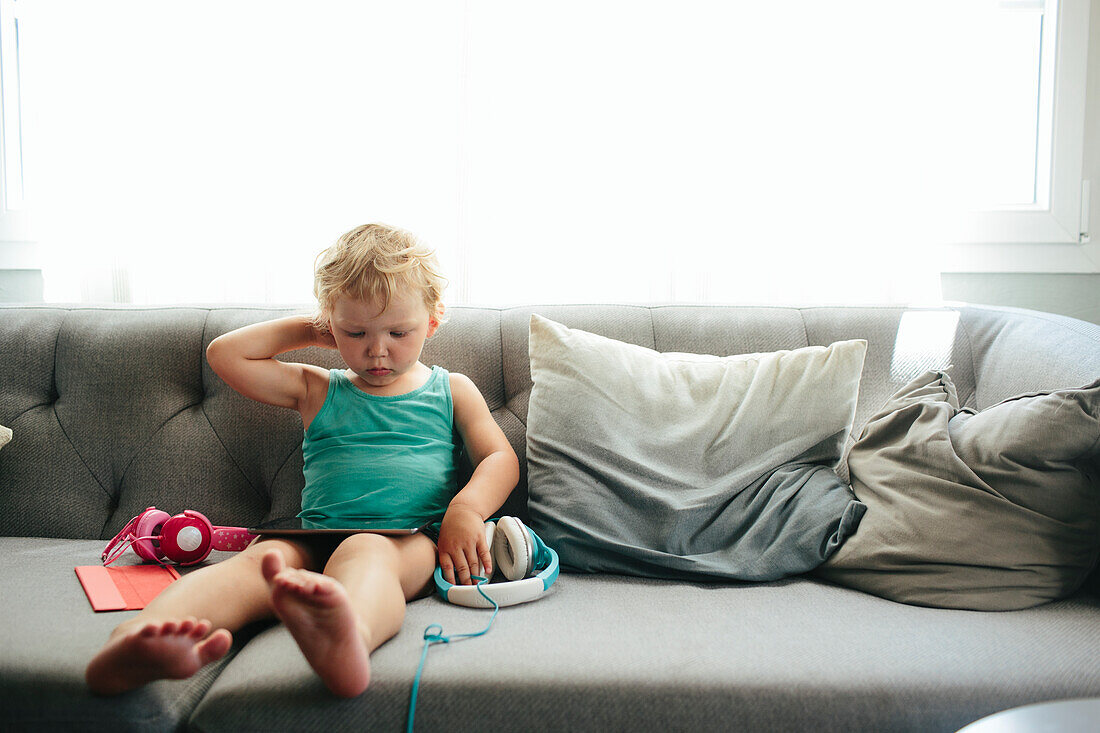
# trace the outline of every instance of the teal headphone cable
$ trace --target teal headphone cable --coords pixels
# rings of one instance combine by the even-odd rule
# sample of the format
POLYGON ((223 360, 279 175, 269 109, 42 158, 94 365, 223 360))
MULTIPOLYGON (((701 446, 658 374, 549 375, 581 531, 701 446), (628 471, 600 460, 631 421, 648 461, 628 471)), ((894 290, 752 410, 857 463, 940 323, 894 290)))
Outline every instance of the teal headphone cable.
POLYGON ((448 635, 443 634, 442 626, 438 624, 430 624, 423 633, 424 643, 418 668, 414 678, 412 689, 408 716, 407 733, 412 733, 414 723, 415 707, 421 678, 429 648, 434 644, 449 643, 453 640, 478 637, 486 634, 490 629, 500 609, 498 603, 484 592, 481 586, 488 582, 487 578, 479 576, 471 576, 474 580, 478 581, 476 587, 480 595, 493 604, 494 611, 485 629, 476 632, 448 635))

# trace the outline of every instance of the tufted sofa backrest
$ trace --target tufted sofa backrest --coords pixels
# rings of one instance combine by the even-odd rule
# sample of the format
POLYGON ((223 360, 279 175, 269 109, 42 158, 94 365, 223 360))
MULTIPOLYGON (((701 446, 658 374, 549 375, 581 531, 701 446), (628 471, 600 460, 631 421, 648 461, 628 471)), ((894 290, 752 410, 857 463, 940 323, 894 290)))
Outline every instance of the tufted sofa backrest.
MULTIPOLYGON (((294 411, 258 404, 237 394, 209 369, 204 352, 211 339, 236 327, 308 310, 290 307, 43 307, 0 307, 0 423, 14 430, 14 440, 0 451, 0 535, 107 539, 144 508, 153 505, 171 512, 196 508, 220 524, 246 524, 297 513, 302 482, 301 421, 294 411)), ((1021 392, 1079 386, 1100 376, 1100 326, 1031 311, 974 307, 915 309, 895 307, 783 308, 704 306, 628 306, 592 305, 503 308, 455 307, 448 311, 448 321, 426 345, 423 360, 469 376, 481 389, 492 412, 524 464, 526 411, 531 387, 527 348, 529 315, 534 312, 570 326, 661 351, 728 354, 774 351, 859 337, 869 341, 854 434, 893 391, 926 369, 950 367, 963 403, 979 409, 1021 392)), ((335 351, 308 349, 282 357, 332 367, 342 366, 335 351)), ((526 516, 526 470, 503 512, 526 516)))

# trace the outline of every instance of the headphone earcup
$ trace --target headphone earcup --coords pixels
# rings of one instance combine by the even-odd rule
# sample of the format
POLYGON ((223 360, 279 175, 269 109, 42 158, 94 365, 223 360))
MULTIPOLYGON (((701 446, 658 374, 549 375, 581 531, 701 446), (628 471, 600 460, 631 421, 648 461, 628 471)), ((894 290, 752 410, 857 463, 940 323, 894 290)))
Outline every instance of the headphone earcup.
POLYGON ((534 568, 534 551, 529 533, 522 521, 515 517, 508 516, 498 519, 491 547, 491 551, 496 567, 508 581, 521 580, 531 574, 534 568))
MULTIPOLYGON (((488 521, 484 523, 486 544, 490 552, 490 556, 492 556, 494 543, 496 524, 492 521, 488 521)), ((477 574, 482 577, 486 577, 486 570, 479 560, 477 574)), ((493 562, 494 566, 494 571, 496 571, 496 562, 494 558, 493 562)), ((493 579, 489 578, 490 582, 493 579)))
POLYGON ((153 562, 158 562, 165 556, 159 545, 160 537, 163 525, 171 517, 167 512, 150 507, 137 518, 133 533, 135 538, 131 545, 137 555, 143 559, 153 562), (152 537, 156 539, 139 539, 152 537))
POLYGON ((212 549, 213 529, 209 520, 199 512, 186 509, 184 512, 171 517, 164 522, 161 532, 161 552, 169 559, 182 565, 188 565, 198 563, 207 557, 212 549))

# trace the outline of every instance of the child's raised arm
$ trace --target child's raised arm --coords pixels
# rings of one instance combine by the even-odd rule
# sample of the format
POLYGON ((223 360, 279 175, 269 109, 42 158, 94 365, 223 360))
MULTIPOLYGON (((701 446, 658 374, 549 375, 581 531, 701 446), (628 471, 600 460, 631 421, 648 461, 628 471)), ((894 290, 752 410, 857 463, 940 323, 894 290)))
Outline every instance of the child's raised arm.
POLYGON ((285 318, 249 325, 222 335, 212 341, 207 349, 207 360, 211 367, 226 383, 245 396, 264 403, 303 411, 311 394, 319 385, 327 389, 327 372, 319 367, 303 364, 282 362, 273 358, 278 354, 313 345, 336 348, 331 334, 318 331, 306 316, 292 316, 285 318))

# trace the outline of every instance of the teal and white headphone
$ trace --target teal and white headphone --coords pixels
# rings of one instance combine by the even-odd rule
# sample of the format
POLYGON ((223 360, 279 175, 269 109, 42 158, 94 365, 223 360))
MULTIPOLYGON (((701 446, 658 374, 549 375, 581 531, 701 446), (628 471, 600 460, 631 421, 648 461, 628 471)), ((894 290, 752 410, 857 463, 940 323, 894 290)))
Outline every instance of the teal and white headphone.
POLYGON ((435 569, 434 578, 438 592, 446 600, 455 604, 475 608, 494 608, 493 600, 500 607, 518 604, 534 600, 543 595, 555 581, 559 572, 558 555, 516 517, 507 516, 486 523, 486 540, 491 552, 496 575, 504 578, 502 582, 483 583, 479 585, 454 585, 444 580, 440 567, 435 569))
MULTIPOLYGON (((406 732, 412 733, 416 703, 421 677, 430 647, 434 644, 448 643, 454 640, 483 636, 488 632, 501 607, 532 601, 544 595, 557 578, 559 571, 558 555, 516 517, 507 516, 485 523, 486 540, 490 548, 495 574, 505 578, 502 582, 491 583, 479 576, 477 585, 455 585, 445 581, 438 565, 433 576, 438 592, 445 600, 458 605, 474 608, 494 608, 493 613, 484 629, 475 632, 445 635, 440 624, 430 624, 423 633, 424 643, 418 668, 414 678, 410 701, 406 732)), ((479 567, 479 575, 483 576, 485 571, 479 567)))

